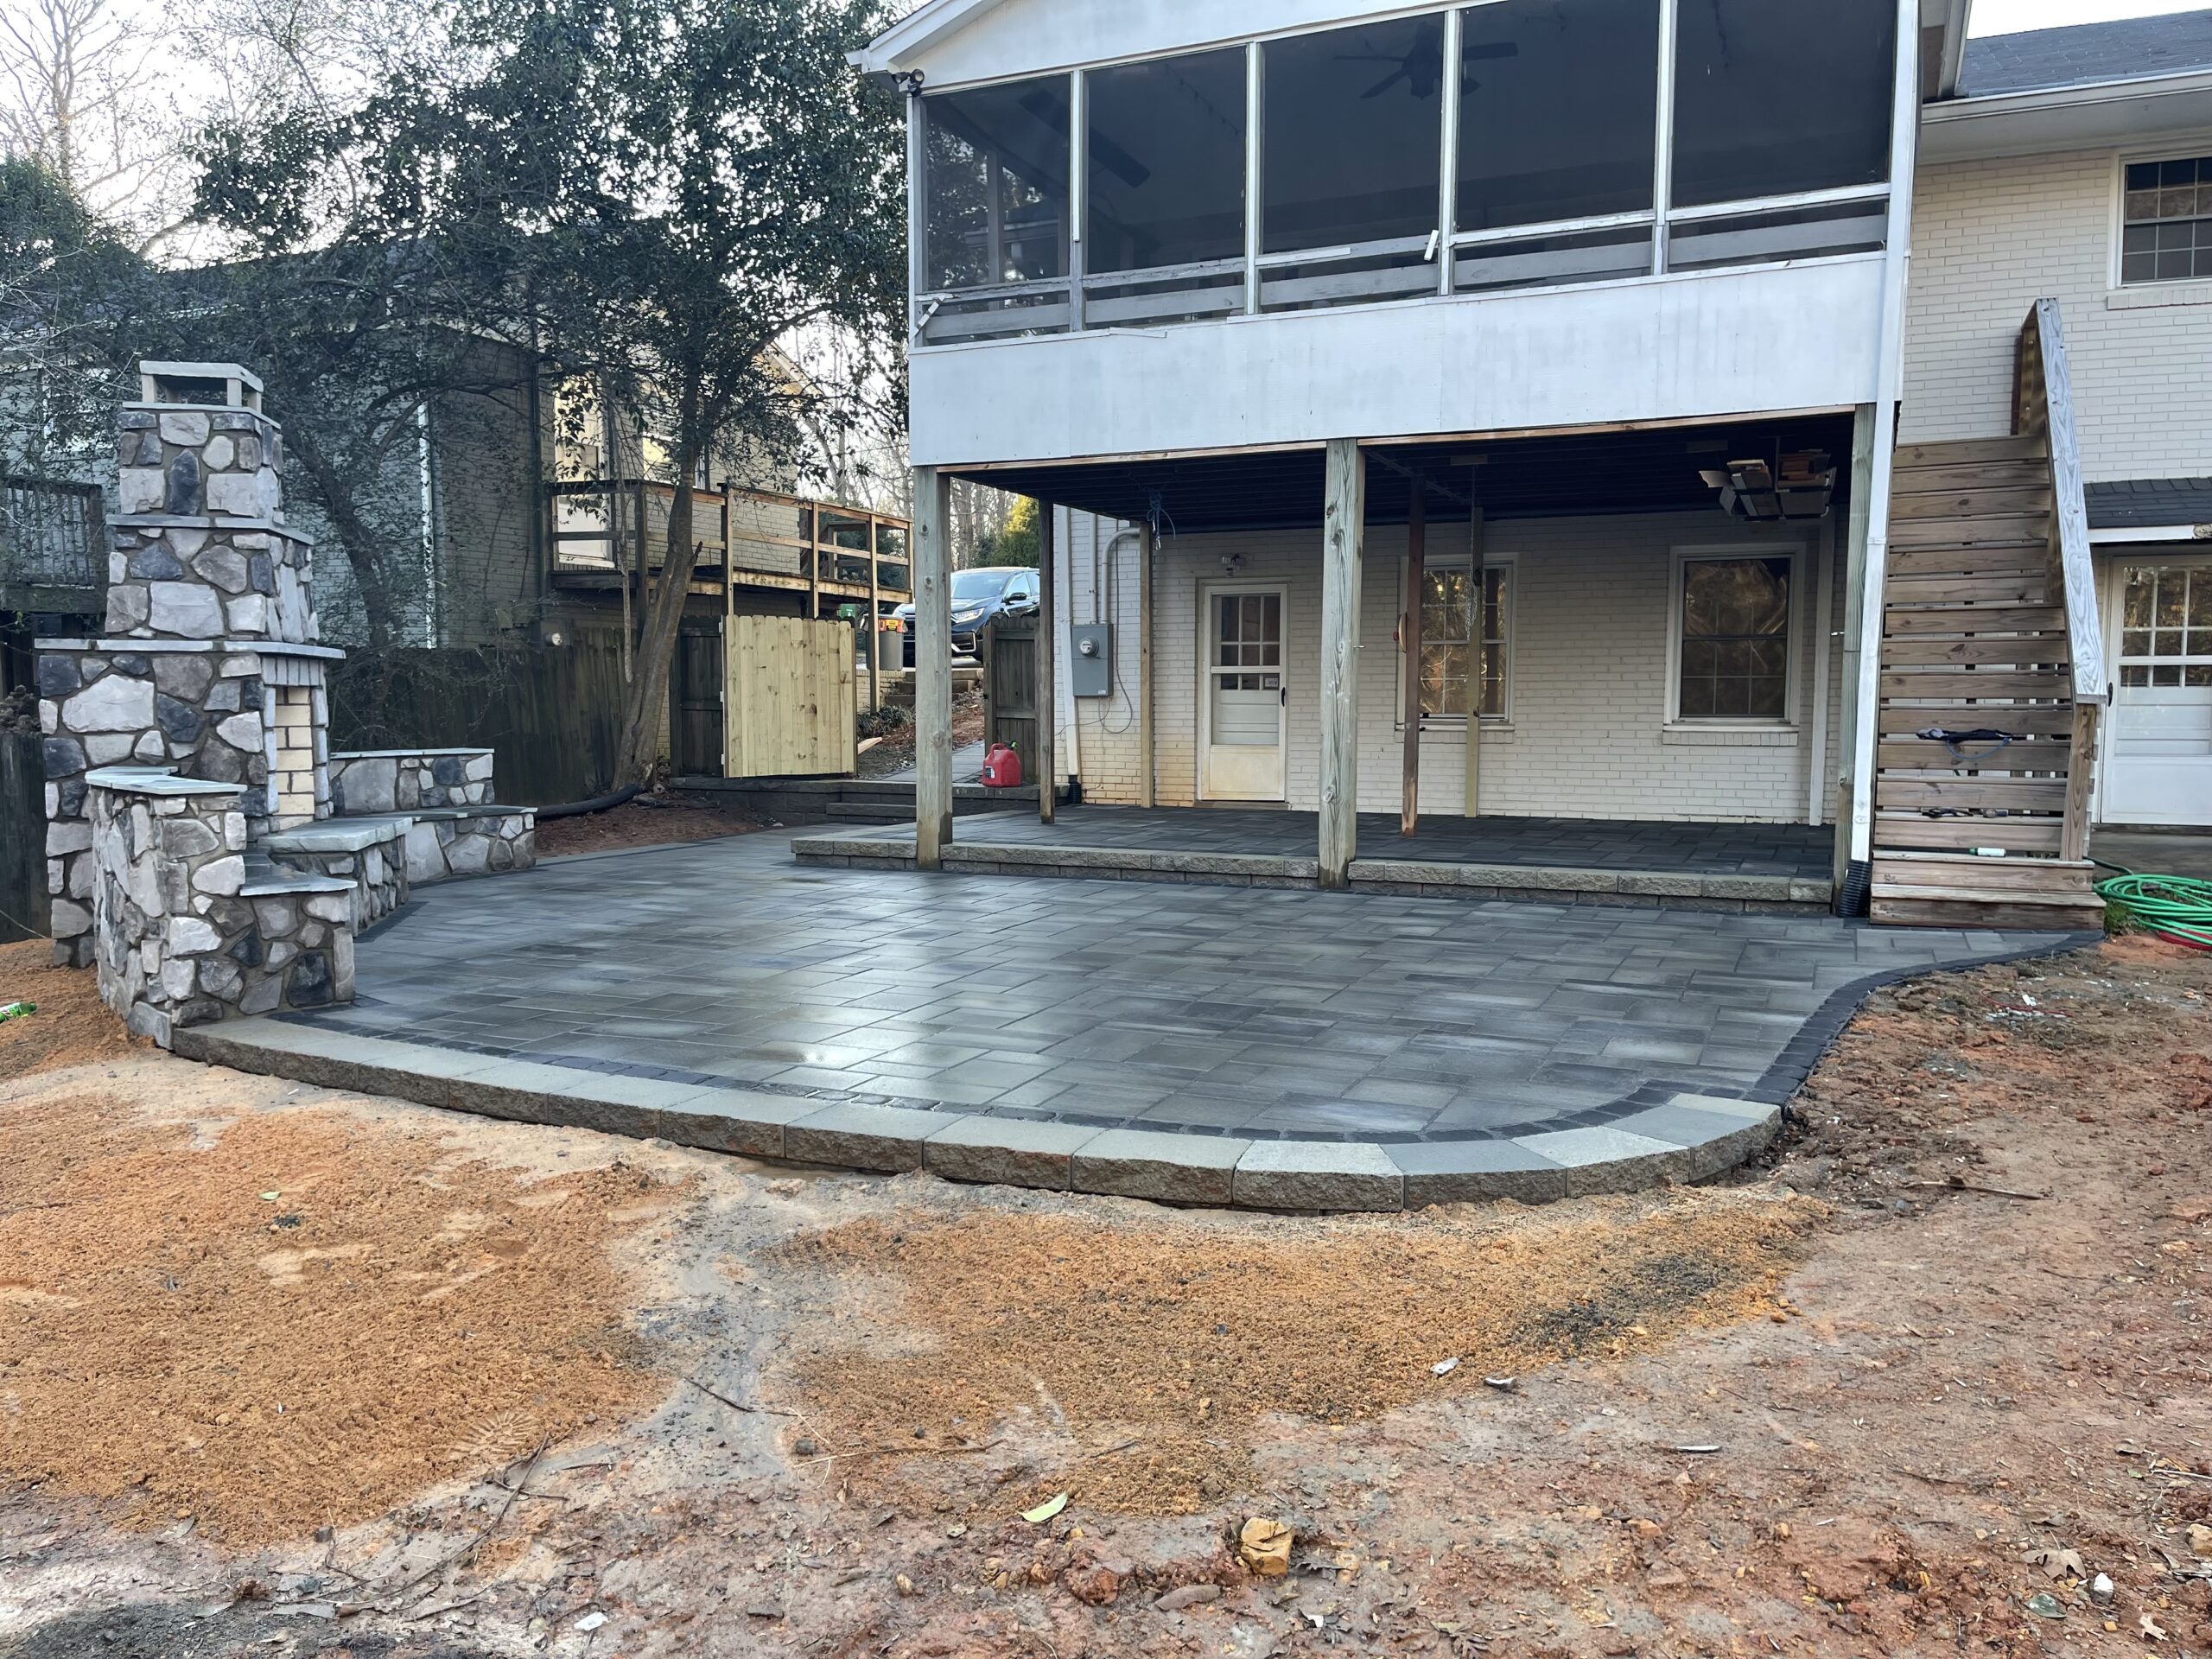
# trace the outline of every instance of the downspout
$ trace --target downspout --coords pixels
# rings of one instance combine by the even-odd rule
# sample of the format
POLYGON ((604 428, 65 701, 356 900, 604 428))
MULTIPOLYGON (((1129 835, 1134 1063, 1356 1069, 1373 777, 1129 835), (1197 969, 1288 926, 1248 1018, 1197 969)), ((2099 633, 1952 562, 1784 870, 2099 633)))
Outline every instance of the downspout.
POLYGON ((1899 0, 1887 238, 1885 255, 1866 557, 1860 605, 1858 680, 1853 690, 1859 715, 1852 765, 1850 868, 1847 874, 1847 893, 1863 894, 1871 863, 1886 562, 1898 404, 1901 399, 1919 106, 1917 62, 1919 0, 1899 0))

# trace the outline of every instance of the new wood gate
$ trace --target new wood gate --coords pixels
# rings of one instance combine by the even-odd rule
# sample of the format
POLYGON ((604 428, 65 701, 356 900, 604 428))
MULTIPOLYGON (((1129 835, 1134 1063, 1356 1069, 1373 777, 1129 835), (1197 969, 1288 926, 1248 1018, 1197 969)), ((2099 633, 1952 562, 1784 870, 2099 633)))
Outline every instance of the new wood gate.
POLYGON ((726 618, 724 721, 728 778, 835 775, 852 772, 856 764, 855 642, 852 627, 845 622, 784 617, 739 616, 726 618))
POLYGON ((1035 617, 997 620, 986 626, 979 653, 982 665, 988 744, 1006 743, 1020 757, 1026 780, 1035 781, 1030 775, 1039 763, 1039 625, 1035 617))

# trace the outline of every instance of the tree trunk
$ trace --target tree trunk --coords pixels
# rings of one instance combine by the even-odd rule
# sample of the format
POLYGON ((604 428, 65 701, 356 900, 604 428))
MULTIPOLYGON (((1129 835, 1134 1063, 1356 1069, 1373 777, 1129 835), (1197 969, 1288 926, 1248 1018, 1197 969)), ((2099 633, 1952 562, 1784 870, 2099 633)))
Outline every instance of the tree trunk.
POLYGON ((658 588, 652 588, 628 694, 613 788, 647 785, 660 757, 663 725, 668 705, 673 659, 699 551, 692 532, 698 455, 696 444, 684 443, 678 453, 678 479, 670 512, 664 562, 658 588))

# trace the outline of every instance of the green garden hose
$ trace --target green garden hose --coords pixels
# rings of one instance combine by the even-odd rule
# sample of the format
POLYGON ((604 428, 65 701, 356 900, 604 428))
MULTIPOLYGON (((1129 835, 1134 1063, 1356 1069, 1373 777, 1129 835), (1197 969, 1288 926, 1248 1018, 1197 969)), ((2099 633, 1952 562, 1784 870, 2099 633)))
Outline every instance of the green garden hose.
POLYGON ((2131 919, 2156 935, 2199 950, 2212 950, 2212 882, 2177 876, 2139 874, 2124 871, 2098 884, 2095 891, 2108 903, 2121 907, 2131 919))

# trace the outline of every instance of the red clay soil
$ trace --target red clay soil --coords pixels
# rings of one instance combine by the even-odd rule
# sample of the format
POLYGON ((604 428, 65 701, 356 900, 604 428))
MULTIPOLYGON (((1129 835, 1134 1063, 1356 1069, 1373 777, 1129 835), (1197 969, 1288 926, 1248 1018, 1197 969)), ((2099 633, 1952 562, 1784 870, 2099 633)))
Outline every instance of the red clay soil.
POLYGON ((150 1047, 130 1037, 112 1014, 99 1001, 94 974, 53 966, 51 943, 35 939, 0 946, 0 1007, 20 1001, 35 1004, 35 1013, 0 1022, 0 1080, 120 1058, 150 1047))
POLYGON ((640 797, 610 811, 540 823, 537 836, 537 852, 540 857, 556 857, 582 853, 621 850, 747 834, 768 826, 765 820, 733 808, 657 794, 640 797))

